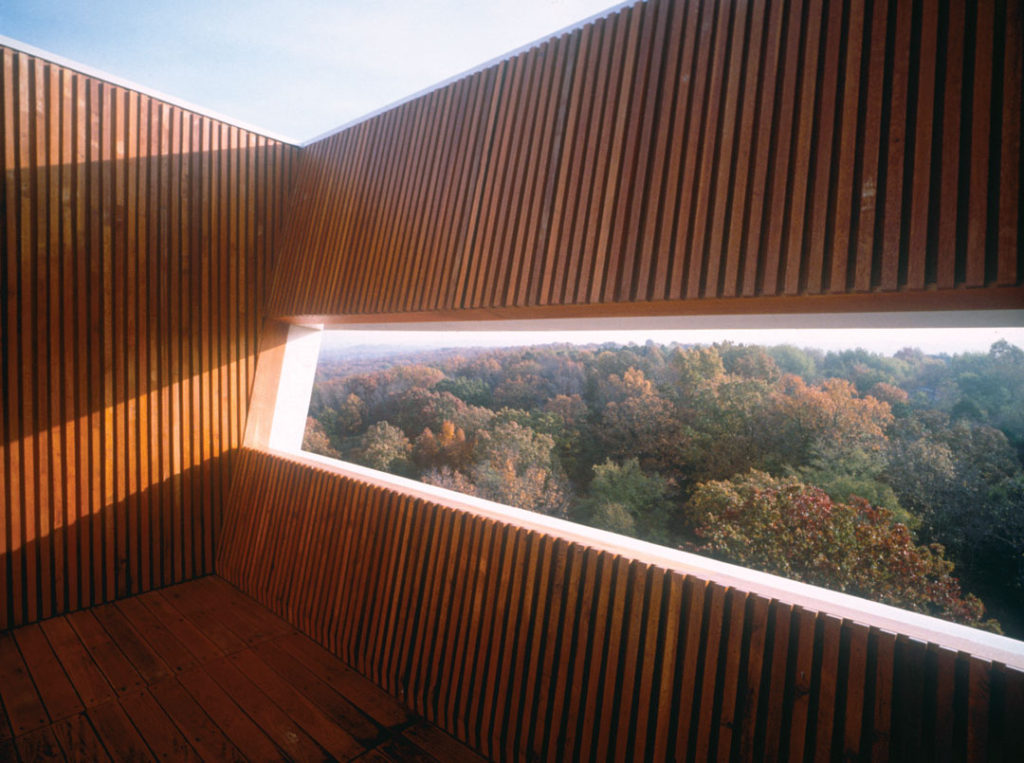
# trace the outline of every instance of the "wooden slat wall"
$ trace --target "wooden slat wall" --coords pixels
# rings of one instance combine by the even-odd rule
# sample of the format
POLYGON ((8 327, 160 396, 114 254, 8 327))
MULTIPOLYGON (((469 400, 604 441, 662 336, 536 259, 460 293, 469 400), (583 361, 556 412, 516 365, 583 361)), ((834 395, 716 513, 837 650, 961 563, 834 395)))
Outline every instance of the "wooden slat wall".
POLYGON ((240 444, 254 368, 257 333, 297 149, 9 48, 0 48, 3 186, 0 190, 0 296, 2 410, 0 423, 0 629, 211 572, 223 501, 229 486, 229 453, 240 444))
POLYGON ((786 295, 913 291, 1020 285, 1024 276, 1024 217, 1021 213, 1021 135, 1024 4, 996 0, 647 0, 570 32, 304 148, 297 186, 297 209, 289 221, 270 310, 276 316, 385 313, 786 295))
POLYGON ((1024 743, 1024 673, 939 647, 646 564, 539 533, 412 498, 264 452, 244 448, 238 462, 217 565, 218 572, 436 724, 488 756, 500 760, 803 759, 1017 759, 1024 743))

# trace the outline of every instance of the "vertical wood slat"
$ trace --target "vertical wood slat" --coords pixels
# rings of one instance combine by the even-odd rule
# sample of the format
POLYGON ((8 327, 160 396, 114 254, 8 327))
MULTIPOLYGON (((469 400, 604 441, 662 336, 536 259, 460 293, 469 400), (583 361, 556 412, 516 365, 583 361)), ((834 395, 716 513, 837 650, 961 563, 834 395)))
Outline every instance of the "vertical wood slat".
POLYGON ((1024 24, 1018 3, 857 0, 766 2, 762 0, 646 0, 611 13, 313 144, 304 151, 294 213, 286 222, 281 261, 268 306, 272 315, 377 314, 730 297, 914 291, 1023 284, 1020 188, 1020 109, 1024 24))
MULTIPOLYGON (((245 138, 247 148, 216 152, 198 141, 221 123, 2 45, 2 124, 4 236, 0 274, 2 293, 2 438, 0 454, 4 504, 0 513, 0 630, 212 571, 219 499, 227 493, 225 455, 237 442, 251 378, 242 369, 252 364, 261 310, 242 275, 273 266, 282 210, 270 210, 260 222, 267 234, 258 242, 247 232, 228 246, 210 238, 210 219, 230 208, 249 209, 258 193, 288 194, 291 175, 280 168, 273 177, 279 188, 259 189, 253 177, 238 175, 234 184, 212 184, 215 167, 229 153, 234 166, 253 162, 255 136, 245 138), (232 347, 234 393, 227 399, 211 394, 210 379, 227 360, 214 352, 222 342, 232 347), (205 264, 203 256, 236 274, 236 284, 198 286, 205 264), (216 325, 194 317, 194 311, 224 310, 231 323, 216 325)), ((276 164, 283 166, 298 149, 271 141, 276 164)))
POLYGON ((922 755, 960 757, 1015 748, 1024 699, 1020 673, 957 652, 646 564, 494 519, 487 519, 262 451, 243 449, 239 457, 216 571, 441 727, 495 760, 589 758, 607 753, 619 759, 692 759, 831 758, 842 756, 902 759, 922 755))

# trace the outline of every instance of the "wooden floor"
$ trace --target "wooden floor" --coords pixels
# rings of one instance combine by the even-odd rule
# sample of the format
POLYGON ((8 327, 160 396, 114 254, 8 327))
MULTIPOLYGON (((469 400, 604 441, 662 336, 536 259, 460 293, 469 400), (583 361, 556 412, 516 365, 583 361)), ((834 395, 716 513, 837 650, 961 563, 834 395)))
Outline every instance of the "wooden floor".
POLYGON ((473 752, 422 719, 276 616, 217 577, 210 577, 0 633, 0 760, 72 759, 77 760, 273 760, 287 758, 302 760, 480 760, 473 752))

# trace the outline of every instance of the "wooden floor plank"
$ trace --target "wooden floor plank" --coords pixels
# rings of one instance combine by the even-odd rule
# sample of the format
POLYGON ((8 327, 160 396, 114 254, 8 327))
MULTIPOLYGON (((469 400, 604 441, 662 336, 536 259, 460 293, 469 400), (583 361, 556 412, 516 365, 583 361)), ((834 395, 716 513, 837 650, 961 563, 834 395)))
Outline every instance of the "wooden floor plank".
POLYGON ((116 606, 136 631, 146 642, 174 672, 179 673, 194 667, 197 662, 191 651, 178 639, 170 631, 145 605, 138 596, 117 602, 116 606))
POLYGON ((284 712, 275 704, 273 700, 255 685, 226 658, 205 666, 208 672, 235 700, 278 746, 292 759, 309 761, 330 759, 326 752, 318 745, 284 712))
POLYGON ((14 761, 18 759, 18 755, 17 748, 13 739, 6 739, 0 742, 0 761, 14 761))
POLYGON ((356 758, 361 763, 394 763, 394 758, 390 757, 377 748, 375 748, 356 758))
POLYGON ((11 728, 10 722, 2 700, 2 692, 0 692, 0 742, 5 742, 13 738, 13 732, 11 728))
POLYGON ((290 655, 272 642, 267 642, 254 648, 257 655, 329 718, 343 728, 365 747, 371 747, 381 735, 382 729, 358 708, 290 655))
POLYGON ((485 763, 485 759, 451 736, 435 726, 425 721, 417 721, 403 731, 403 736, 411 741, 419 748, 441 761, 449 761, 453 763, 485 763))
POLYGON ((260 659, 250 649, 234 655, 230 658, 234 665, 257 685, 264 693, 273 698, 275 703, 312 738, 332 755, 341 760, 351 760, 366 750, 354 737, 332 721, 260 659))
POLYGON ((205 760, 230 761, 245 761, 244 756, 232 743, 177 680, 168 679, 150 687, 150 692, 199 755, 205 760))
POLYGON ((147 685, 151 685, 170 676, 171 670, 162 659, 132 626, 120 610, 113 605, 109 604, 94 608, 92 612, 103 626, 114 642, 139 673, 147 685))
POLYGON ((163 599, 171 604, 226 655, 246 647, 246 642, 224 623, 217 609, 207 605, 201 597, 194 595, 195 585, 175 586, 157 592, 163 599))
POLYGON ((412 716, 410 711, 395 698, 349 667, 329 652, 304 635, 298 633, 276 639, 274 643, 343 693, 364 712, 378 723, 386 727, 399 726, 408 722, 412 716))
POLYGON ((160 759, 175 761, 179 760, 196 761, 200 760, 199 756, 173 722, 163 710, 148 690, 142 689, 122 696, 119 702, 121 707, 149 748, 155 752, 160 759))
POLYGON ((155 590, 137 597, 151 613, 192 655, 198 665, 223 657, 224 652, 187 618, 155 590))
POLYGON ((265 608, 221 580, 207 578, 0 633, 0 760, 303 760, 463 761, 477 763, 483 760, 452 737, 424 721, 390 695, 265 608))
MULTIPOLYGON (((400 763, 437 763, 439 759, 428 753, 420 748, 410 740, 402 736, 388 738, 372 750, 376 755, 370 759, 400 763)), ((447 763, 448 759, 441 759, 447 763)))
POLYGON ((295 632, 294 628, 281 618, 262 605, 247 596, 222 578, 215 576, 210 576, 201 580, 213 594, 222 597, 239 615, 255 625, 255 632, 260 635, 260 640, 265 640, 290 633, 295 632))
POLYGON ((146 683, 137 670, 113 641, 106 630, 95 617, 91 610, 82 610, 65 617, 110 685, 118 695, 144 687, 146 683))
POLYGON ((67 759, 75 761, 110 761, 111 757, 107 752, 104 745, 96 733, 85 713, 80 713, 56 723, 51 727, 67 759))
POLYGON ((205 608, 216 613, 221 622, 238 636, 247 646, 270 639, 288 630, 286 625, 283 630, 281 624, 270 624, 258 614, 251 612, 247 603, 239 604, 239 592, 229 586, 225 587, 217 585, 211 576, 193 582, 190 594, 202 601, 205 608))
POLYGON ((89 709, 86 713, 103 744, 113 759, 119 761, 151 761, 155 759, 149 748, 119 703, 114 700, 89 709))
POLYGON ((49 719, 42 700, 38 694, 12 634, 8 632, 0 634, 0 694, 15 737, 25 734, 48 725, 49 719))
POLYGON ((49 716, 53 722, 81 713, 84 708, 81 701, 39 625, 30 625, 14 631, 15 639, 49 716))
POLYGON ((270 760, 280 757, 281 752, 278 748, 233 700, 205 671, 202 666, 181 674, 178 679, 179 682, 225 735, 241 752, 247 758, 253 760, 270 760))
POLYGON ((36 761, 56 760, 61 761, 66 760, 57 738, 52 730, 48 727, 43 727, 17 737, 15 743, 20 758, 28 763, 36 763, 36 761))

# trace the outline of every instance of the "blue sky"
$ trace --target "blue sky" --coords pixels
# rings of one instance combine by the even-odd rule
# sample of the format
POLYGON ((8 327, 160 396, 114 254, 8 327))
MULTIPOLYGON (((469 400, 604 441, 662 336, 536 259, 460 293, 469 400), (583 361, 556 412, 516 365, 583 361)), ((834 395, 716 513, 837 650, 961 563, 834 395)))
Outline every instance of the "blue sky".
POLYGON ((487 0, 475 3, 453 0, 231 0, 135 0, 0 0, 0 34, 277 134, 300 140, 307 140, 612 6, 609 0, 487 0))

